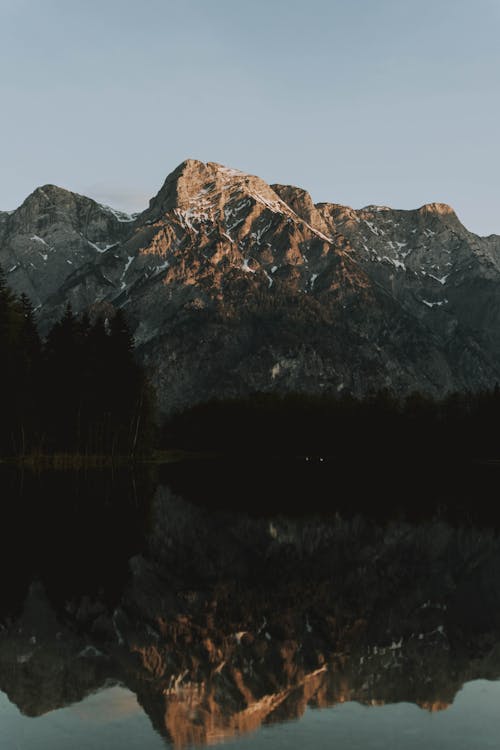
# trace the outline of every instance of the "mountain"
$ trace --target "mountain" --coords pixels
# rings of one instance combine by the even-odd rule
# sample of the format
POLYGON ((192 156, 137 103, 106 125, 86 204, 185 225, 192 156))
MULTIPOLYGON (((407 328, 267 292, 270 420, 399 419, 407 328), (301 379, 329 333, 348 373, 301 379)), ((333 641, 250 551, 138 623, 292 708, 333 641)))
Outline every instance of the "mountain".
POLYGON ((96 257, 116 245, 129 234, 126 225, 132 221, 131 217, 98 204, 90 199, 52 185, 46 185, 35 190, 16 211, 0 213, 0 262, 8 275, 9 283, 15 290, 29 295, 35 307, 44 308, 50 296, 57 292, 74 271, 86 264, 92 264, 96 257))
POLYGON ((314 204, 307 191, 291 186, 269 185, 259 178, 214 163, 186 160, 171 174, 145 211, 131 217, 53 185, 37 189, 15 212, 0 213, 0 261, 14 290, 26 292, 38 308, 41 328, 46 331, 69 299, 77 312, 88 308, 108 315, 121 306, 129 315, 141 359, 148 366, 158 390, 161 410, 166 413, 212 397, 242 396, 255 391, 362 394, 385 387, 400 395, 416 390, 439 396, 449 391, 492 387, 500 378, 500 236, 481 238, 467 231, 449 205, 429 204, 411 212, 372 206, 357 210, 334 204, 314 204))

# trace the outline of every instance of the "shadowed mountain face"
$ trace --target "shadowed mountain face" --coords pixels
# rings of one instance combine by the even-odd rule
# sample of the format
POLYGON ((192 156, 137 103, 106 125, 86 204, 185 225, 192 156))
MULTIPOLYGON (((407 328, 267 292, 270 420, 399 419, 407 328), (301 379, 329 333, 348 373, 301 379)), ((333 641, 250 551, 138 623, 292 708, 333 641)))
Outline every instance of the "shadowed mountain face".
POLYGON ((91 308, 104 312, 124 306, 131 319, 141 358, 150 367, 164 413, 213 397, 241 396, 256 391, 349 392, 359 395, 385 386, 401 394, 417 389, 436 395, 454 389, 491 387, 500 379, 500 346, 497 334, 500 312, 500 237, 480 238, 465 230, 450 207, 435 203, 410 212, 371 206, 357 211, 333 204, 314 204, 306 191, 290 186, 268 185, 260 179, 216 164, 187 160, 173 172, 142 214, 130 217, 54 186, 37 189, 16 212, 0 214, 0 260, 14 289, 28 293, 39 308, 42 327, 47 328, 69 299, 77 311, 91 308))
POLYGON ((130 217, 102 206, 90 199, 52 185, 47 185, 34 191, 16 211, 0 214, 0 261, 8 277, 9 283, 16 291, 27 293, 36 308, 43 309, 52 294, 56 293, 73 273, 86 264, 92 265, 98 256, 117 243, 129 233, 126 227, 130 217))
MULTIPOLYGON (((300 718, 307 705, 322 707, 352 700, 370 704, 409 701, 429 710, 446 709, 464 683, 477 678, 500 679, 500 600, 497 583, 500 572, 500 542, 492 531, 456 526, 433 519, 420 524, 352 518, 255 518, 239 513, 201 509, 163 486, 157 489, 147 514, 147 532, 128 562, 128 572, 110 599, 94 579, 86 591, 84 575, 75 576, 70 559, 58 561, 69 569, 64 589, 58 577, 41 570, 42 581, 30 585, 23 605, 4 617, 0 635, 0 687, 25 715, 36 716, 79 700, 102 687, 120 683, 134 692, 157 732, 177 747, 214 742, 274 722, 300 718)), ((88 536, 86 545, 75 552, 81 571, 95 566, 93 559, 107 540, 88 536)), ((69 538, 60 549, 67 555, 72 546, 69 538)), ((74 515, 75 528, 82 528, 79 514, 74 515)), ((74 528, 67 522, 66 533, 70 538, 74 528)), ((80 515, 93 512, 85 505, 80 515)))

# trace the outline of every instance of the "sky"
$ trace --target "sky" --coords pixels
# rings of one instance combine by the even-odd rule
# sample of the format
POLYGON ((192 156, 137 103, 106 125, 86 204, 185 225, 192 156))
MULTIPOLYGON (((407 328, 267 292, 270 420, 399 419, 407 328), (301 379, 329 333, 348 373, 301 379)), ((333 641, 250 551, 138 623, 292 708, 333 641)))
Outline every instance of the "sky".
POLYGON ((169 173, 186 158, 218 162, 258 175, 267 181, 298 185, 310 191, 314 201, 329 201, 359 207, 372 203, 410 209, 433 201, 451 203, 466 226, 479 234, 500 233, 500 0, 168 0, 0 0, 0 210, 14 209, 39 185, 53 183, 127 211, 143 210, 169 173))

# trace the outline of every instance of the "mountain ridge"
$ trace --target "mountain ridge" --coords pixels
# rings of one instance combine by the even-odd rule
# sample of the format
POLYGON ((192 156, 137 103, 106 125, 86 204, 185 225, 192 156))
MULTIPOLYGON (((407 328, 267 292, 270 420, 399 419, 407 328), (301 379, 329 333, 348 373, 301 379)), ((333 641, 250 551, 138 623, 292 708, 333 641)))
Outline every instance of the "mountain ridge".
POLYGON ((439 396, 454 390, 491 388, 500 378, 500 291, 500 236, 480 237, 468 231, 448 204, 430 203, 409 211, 369 205, 359 210, 333 203, 315 203, 304 188, 268 183, 258 177, 215 163, 186 159, 170 174, 144 211, 130 216, 54 185, 37 188, 12 214, 0 214, 0 262, 14 291, 27 293, 37 308, 42 331, 48 328, 70 300, 77 313, 88 309, 106 315, 123 306, 131 320, 140 358, 150 369, 165 413, 208 398, 238 396, 261 390, 362 394, 387 387, 399 396, 417 390, 439 396))
MULTIPOLYGON (((218 162, 204 162, 195 158, 187 157, 175 169, 170 172, 157 192, 149 201, 149 206, 144 209, 130 213, 112 206, 72 189, 59 186, 52 183, 46 183, 35 188, 26 197, 19 206, 13 209, 0 209, 0 216, 12 215, 20 209, 30 198, 43 191, 52 190, 58 191, 63 194, 69 194, 89 200, 104 209, 134 220, 146 212, 165 187, 170 178, 190 164, 194 164, 221 169, 229 173, 239 174, 248 177, 254 177, 262 182, 261 178, 255 176, 237 169, 230 168, 218 162)), ((459 218, 453 206, 445 202, 437 201, 432 201, 413 208, 401 208, 379 204, 370 204, 357 208, 347 204, 342 204, 324 200, 314 202, 308 191, 300 186, 282 183, 269 183, 270 189, 285 188, 300 191, 315 208, 326 206, 334 206, 351 212, 372 211, 395 211, 403 213, 421 212, 425 213, 452 214, 457 217, 458 221, 466 228, 459 218)), ((472 234, 482 239, 493 237, 500 237, 500 233, 495 232, 485 235, 466 229, 472 234)))

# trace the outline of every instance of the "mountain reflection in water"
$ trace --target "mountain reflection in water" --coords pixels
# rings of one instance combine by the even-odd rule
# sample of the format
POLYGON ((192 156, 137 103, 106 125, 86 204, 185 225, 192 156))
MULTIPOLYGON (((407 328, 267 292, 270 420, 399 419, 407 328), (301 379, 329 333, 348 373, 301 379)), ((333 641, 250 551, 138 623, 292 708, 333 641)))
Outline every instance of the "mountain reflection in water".
POLYGON ((0 693, 0 735, 2 748, 26 750, 39 750, 46 748, 52 750, 66 750, 70 746, 82 750, 95 750, 101 748, 108 750, 160 750, 165 747, 165 742, 152 730, 150 722, 139 705, 134 694, 124 688, 117 686, 101 690, 78 703, 45 714, 35 720, 24 717, 19 711, 4 695, 0 693))
POLYGON ((291 515, 237 512, 226 507, 204 507, 181 496, 179 467, 172 483, 166 474, 161 483, 125 472, 111 477, 108 473, 25 475, 4 474, 1 481, 4 516, 1 563, 5 578, 0 639, 0 688, 25 716, 38 717, 64 707, 80 705, 88 717, 88 698, 104 688, 131 691, 160 736, 177 747, 220 742, 269 724, 298 719, 309 707, 320 708, 352 702, 368 706, 409 702, 428 712, 448 709, 466 682, 500 678, 500 541, 489 523, 463 525, 432 513, 428 519, 403 520, 400 514, 381 516, 336 511, 334 503, 321 515, 291 515))

